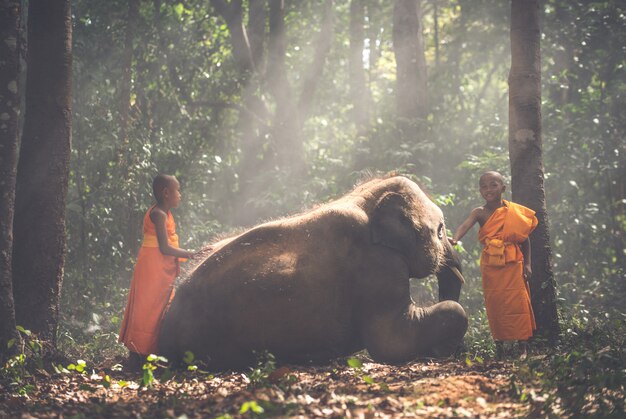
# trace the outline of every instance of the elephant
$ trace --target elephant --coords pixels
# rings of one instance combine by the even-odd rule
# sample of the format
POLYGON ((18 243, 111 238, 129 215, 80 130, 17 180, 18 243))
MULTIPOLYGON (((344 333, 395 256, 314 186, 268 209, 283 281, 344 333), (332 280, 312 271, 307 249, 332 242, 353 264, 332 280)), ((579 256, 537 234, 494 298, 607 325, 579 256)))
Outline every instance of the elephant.
POLYGON ((451 247, 447 242, 446 247, 446 260, 436 275, 438 280, 438 293, 439 301, 451 300, 457 302, 459 301, 461 289, 464 282, 464 278, 462 274, 461 260, 456 252, 451 247))
POLYGON ((467 331, 467 316, 458 301, 446 300, 425 308, 416 307, 409 294, 409 278, 421 278, 439 271, 448 297, 454 297, 456 288, 463 279, 458 269, 443 270, 446 262, 453 261, 442 212, 414 182, 405 177, 395 175, 364 182, 342 197, 297 215, 264 223, 215 244, 213 250, 178 288, 163 321, 159 342, 159 352, 174 362, 190 351, 214 370, 239 369, 255 364, 255 352, 268 351, 280 362, 292 363, 323 362, 366 349, 374 361, 394 364, 407 362, 418 357, 445 357, 453 354, 467 331))

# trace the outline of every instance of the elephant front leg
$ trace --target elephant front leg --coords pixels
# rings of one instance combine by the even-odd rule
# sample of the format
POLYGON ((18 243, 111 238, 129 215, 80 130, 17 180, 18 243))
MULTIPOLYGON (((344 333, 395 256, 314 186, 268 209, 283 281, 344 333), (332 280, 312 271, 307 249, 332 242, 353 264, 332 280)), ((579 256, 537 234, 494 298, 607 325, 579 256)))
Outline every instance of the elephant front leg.
POLYGON ((418 357, 446 357, 452 355, 462 340, 468 325, 467 317, 463 309, 458 303, 451 301, 445 301, 426 308, 420 308, 411 303, 403 310, 391 310, 374 314, 368 320, 364 327, 363 332, 365 347, 376 362, 397 363, 407 362, 418 357))

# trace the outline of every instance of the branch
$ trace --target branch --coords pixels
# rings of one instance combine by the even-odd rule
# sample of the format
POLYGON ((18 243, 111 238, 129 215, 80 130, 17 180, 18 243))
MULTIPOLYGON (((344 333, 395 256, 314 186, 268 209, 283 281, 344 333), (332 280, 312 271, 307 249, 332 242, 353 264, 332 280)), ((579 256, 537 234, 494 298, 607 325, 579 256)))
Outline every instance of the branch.
POLYGON ((312 63, 308 66, 308 70, 304 77, 303 82, 302 89, 298 103, 298 107, 300 115, 302 121, 304 121, 310 110, 316 89, 323 72, 327 55, 331 49, 334 29, 334 19, 333 0, 326 0, 324 10, 324 15, 320 30, 316 37, 315 44, 315 51, 312 63))

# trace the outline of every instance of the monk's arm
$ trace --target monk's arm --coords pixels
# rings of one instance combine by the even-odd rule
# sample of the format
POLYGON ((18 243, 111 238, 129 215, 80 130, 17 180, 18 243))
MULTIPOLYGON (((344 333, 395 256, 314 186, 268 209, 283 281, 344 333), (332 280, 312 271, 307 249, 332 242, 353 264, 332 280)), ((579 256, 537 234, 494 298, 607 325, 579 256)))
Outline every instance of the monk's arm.
POLYGON ((478 209, 474 209, 470 214, 466 220, 458 227, 452 239, 450 240, 451 244, 455 245, 473 226, 478 220, 477 216, 478 212, 478 209))
POLYGON ((532 275, 531 260, 531 246, 530 241, 528 238, 520 245, 524 260, 523 272, 524 278, 528 279, 532 275))
POLYGON ((167 236, 166 224, 167 216, 163 211, 157 210, 152 210, 150 217, 154 224, 156 229, 157 237, 159 248, 162 254, 172 256, 184 258, 190 258, 194 256, 194 252, 189 251, 174 247, 169 244, 167 236))

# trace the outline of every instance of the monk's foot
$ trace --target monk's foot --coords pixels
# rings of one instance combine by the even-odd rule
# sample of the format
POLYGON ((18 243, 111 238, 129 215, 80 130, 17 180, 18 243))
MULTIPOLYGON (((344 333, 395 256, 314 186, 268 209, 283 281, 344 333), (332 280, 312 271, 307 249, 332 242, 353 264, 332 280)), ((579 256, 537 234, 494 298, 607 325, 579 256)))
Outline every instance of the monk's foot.
POLYGON ((130 352, 129 357, 123 363, 123 370, 127 372, 138 372, 142 370, 143 362, 143 356, 139 354, 134 352, 130 352))
POLYGON ((529 343, 525 341, 521 341, 519 342, 520 354, 519 359, 523 361, 524 360, 528 357, 529 348, 528 344, 529 343))

